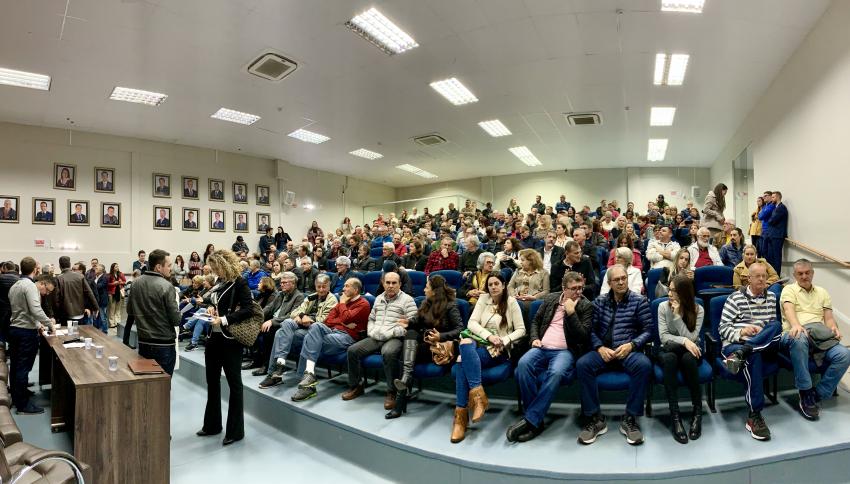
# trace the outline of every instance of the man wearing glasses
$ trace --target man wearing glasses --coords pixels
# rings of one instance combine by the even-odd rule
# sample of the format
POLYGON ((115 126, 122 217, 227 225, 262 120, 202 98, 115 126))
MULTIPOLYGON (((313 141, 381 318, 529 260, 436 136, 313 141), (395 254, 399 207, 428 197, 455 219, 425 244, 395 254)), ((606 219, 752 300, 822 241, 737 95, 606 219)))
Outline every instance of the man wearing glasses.
POLYGON ((509 442, 525 442, 538 436, 544 429, 543 420, 562 381, 571 381, 575 374, 575 360, 591 348, 589 339, 593 310, 592 302, 582 296, 584 277, 576 272, 567 272, 562 279, 563 292, 554 292, 545 297, 530 327, 531 349, 522 356, 517 367, 516 376, 520 389, 525 416, 507 429, 506 436, 509 442))

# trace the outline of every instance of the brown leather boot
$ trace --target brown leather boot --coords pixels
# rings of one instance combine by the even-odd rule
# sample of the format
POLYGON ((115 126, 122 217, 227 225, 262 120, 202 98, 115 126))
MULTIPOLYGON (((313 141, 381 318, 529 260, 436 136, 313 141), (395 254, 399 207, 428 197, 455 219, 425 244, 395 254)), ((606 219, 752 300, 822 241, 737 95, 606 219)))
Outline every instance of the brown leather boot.
POLYGON ((470 390, 469 395, 469 406, 471 410, 472 423, 478 423, 483 417, 486 411, 489 407, 489 400, 481 385, 470 390))
POLYGON ((395 408, 396 402, 396 393, 388 390, 385 395, 384 406, 385 410, 391 410, 395 408))
POLYGON ((451 435, 451 443, 457 443, 464 440, 469 418, 467 408, 456 407, 455 409, 454 418, 451 435))
POLYGON ((342 394, 342 399, 346 401, 352 400, 364 394, 364 389, 363 385, 359 385, 350 389, 342 394))

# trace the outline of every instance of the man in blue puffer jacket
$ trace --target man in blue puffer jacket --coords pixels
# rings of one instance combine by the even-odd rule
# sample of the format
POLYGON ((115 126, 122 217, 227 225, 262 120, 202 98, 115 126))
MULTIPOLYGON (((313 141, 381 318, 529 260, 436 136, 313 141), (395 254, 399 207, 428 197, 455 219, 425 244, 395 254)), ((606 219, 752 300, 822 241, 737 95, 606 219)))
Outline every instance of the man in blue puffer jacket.
POLYGON ((607 432, 605 418, 600 411, 597 376, 607 370, 625 371, 630 377, 629 394, 624 415, 619 429, 630 445, 643 444, 644 438, 636 419, 643 414, 643 405, 652 369, 651 360, 639 350, 651 341, 654 329, 649 305, 645 297, 629 290, 627 272, 622 265, 614 265, 605 274, 612 291, 593 300, 593 315, 591 333, 592 350, 577 360, 576 369, 581 388, 581 398, 582 414, 587 420, 578 438, 579 442, 586 445, 594 442, 599 435, 607 432))

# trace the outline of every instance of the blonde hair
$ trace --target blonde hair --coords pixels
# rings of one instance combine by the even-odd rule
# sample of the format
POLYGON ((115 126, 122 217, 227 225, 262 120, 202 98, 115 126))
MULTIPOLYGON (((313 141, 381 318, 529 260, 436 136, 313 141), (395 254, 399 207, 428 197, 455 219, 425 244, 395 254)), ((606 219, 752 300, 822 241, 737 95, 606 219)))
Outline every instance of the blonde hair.
POLYGON ((203 284, 204 280, 204 276, 198 275, 197 275, 192 278, 192 283, 200 285, 203 284))
POLYGON ((212 271, 218 275, 223 280, 228 282, 233 281, 239 277, 242 271, 240 261, 238 257, 232 251, 224 249, 214 251, 207 259, 207 263, 211 266, 212 271))
POLYGON ((623 259, 626 263, 626 267, 632 266, 633 262, 633 252, 631 248, 625 247, 616 248, 615 257, 623 259))
POLYGON ((539 252, 533 249, 528 248, 519 251, 519 255, 520 259, 527 259, 531 262, 532 270, 539 270, 543 268, 543 262, 539 252))

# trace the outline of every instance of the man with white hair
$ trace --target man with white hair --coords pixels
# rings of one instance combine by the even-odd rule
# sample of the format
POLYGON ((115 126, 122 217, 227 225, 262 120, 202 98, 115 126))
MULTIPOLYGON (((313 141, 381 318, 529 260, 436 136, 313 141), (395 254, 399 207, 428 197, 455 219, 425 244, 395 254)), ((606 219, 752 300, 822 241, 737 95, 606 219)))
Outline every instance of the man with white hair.
POLYGON ((375 265, 380 271, 380 269, 386 261, 392 261, 398 266, 402 266, 402 259, 395 252, 395 247, 393 242, 384 242, 382 246, 382 256, 376 259, 375 265))
POLYGON ((319 270, 313 266, 312 261, 308 256, 298 258, 298 262, 300 270, 297 274, 299 277, 299 289, 306 294, 306 293, 311 292, 315 285, 315 280, 319 274, 319 270))
POLYGON ((700 227, 697 232, 696 240, 687 248, 690 255, 690 269, 693 270, 701 267, 713 265, 718 266, 722 266, 723 264, 718 251, 711 243, 711 231, 706 227, 700 227))
POLYGON ((336 266, 337 272, 331 276, 330 289, 332 293, 337 294, 342 292, 345 283, 350 277, 355 277, 354 273, 350 271, 351 261, 349 257, 345 256, 340 256, 336 258, 336 266))
POLYGON ((470 228, 466 231, 473 232, 465 238, 462 245, 465 249, 460 257, 460 265, 458 269, 465 276, 477 270, 477 264, 479 255, 483 252, 480 247, 480 241, 474 233, 474 229, 470 228))
POLYGON ((667 226, 663 226, 657 230, 658 236, 650 240, 646 253, 646 258, 650 261, 652 269, 657 268, 667 268, 672 270, 674 266, 674 259, 677 253, 680 249, 680 245, 676 241, 672 241, 672 229, 667 226))
POLYGON ((253 361, 243 365, 242 370, 253 369, 252 375, 259 376, 267 374, 268 370, 267 365, 271 356, 275 336, 283 321, 289 318, 293 310, 301 305, 305 297, 297 288, 297 276, 288 270, 281 274, 279 288, 271 302, 264 307, 264 319, 259 336, 253 361))

